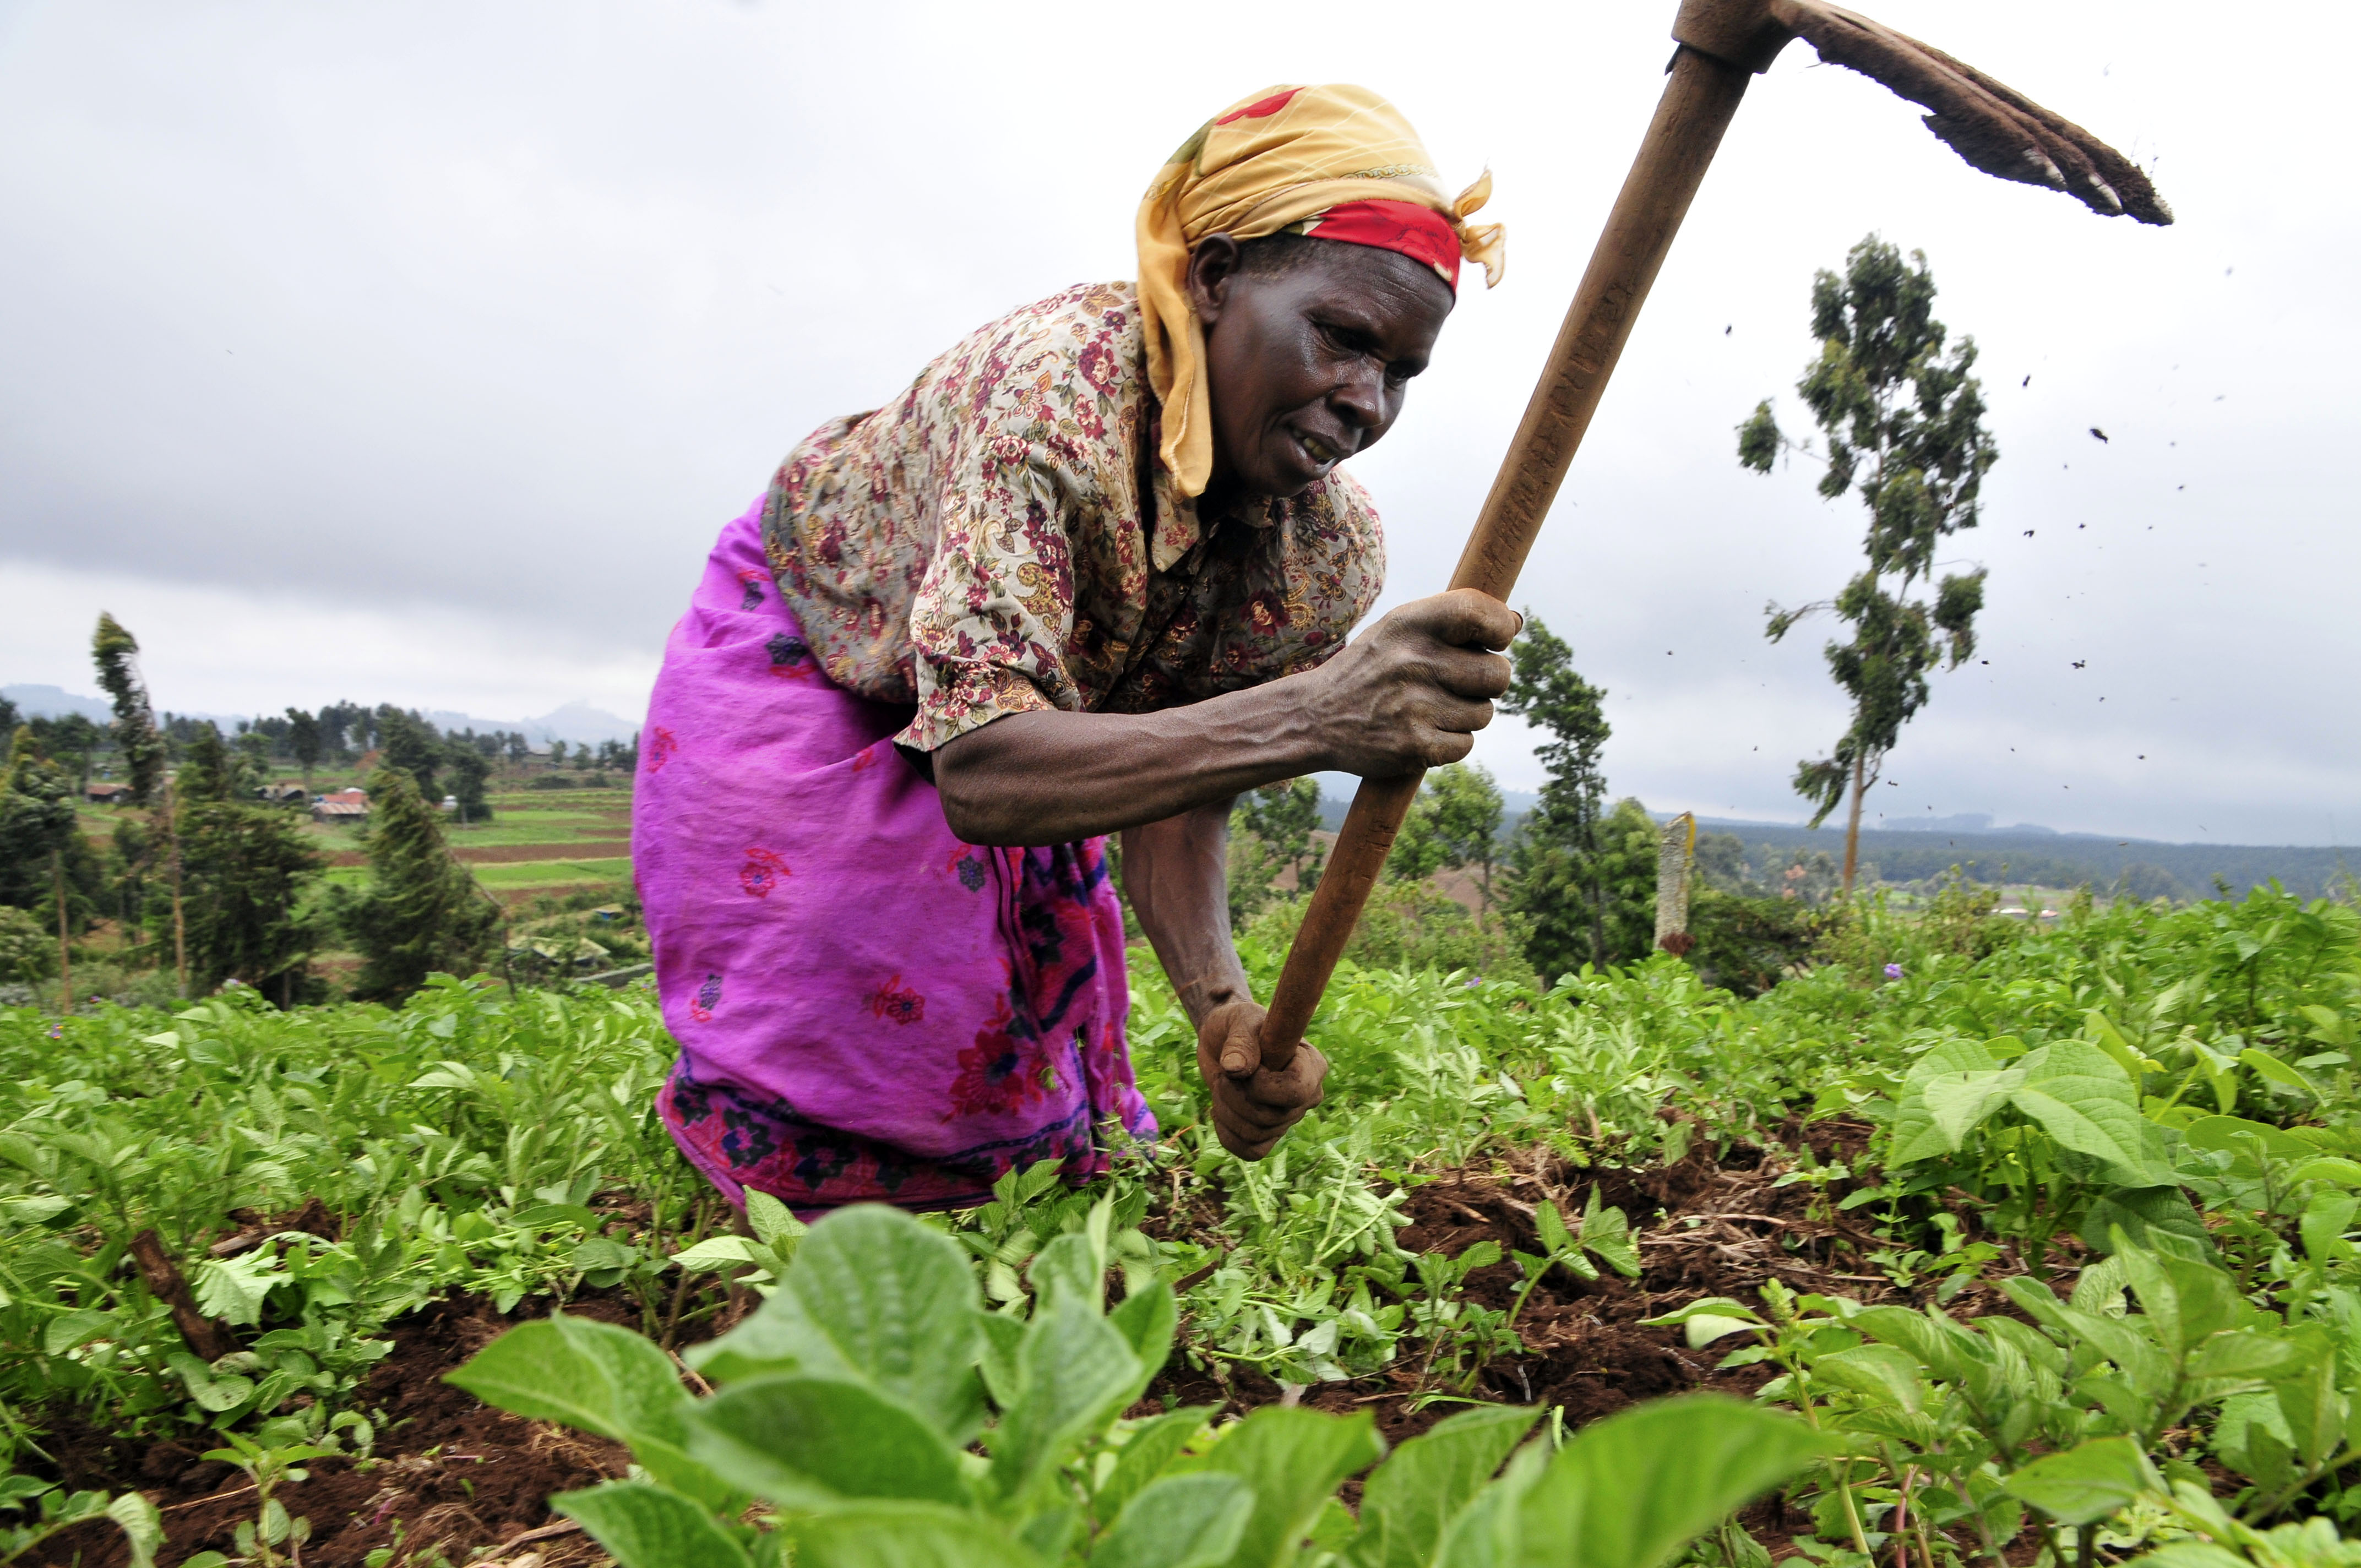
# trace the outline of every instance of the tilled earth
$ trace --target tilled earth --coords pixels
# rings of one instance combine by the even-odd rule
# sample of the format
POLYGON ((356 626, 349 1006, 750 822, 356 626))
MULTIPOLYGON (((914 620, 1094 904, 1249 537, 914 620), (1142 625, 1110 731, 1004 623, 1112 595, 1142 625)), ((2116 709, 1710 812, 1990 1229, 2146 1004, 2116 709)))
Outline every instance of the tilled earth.
MULTIPOLYGON (((1403 1247, 1454 1256, 1485 1239, 1509 1250, 1540 1251, 1532 1216, 1542 1200, 1578 1215, 1592 1188, 1631 1219, 1643 1267, 1640 1277, 1580 1280, 1556 1268, 1535 1288, 1516 1328, 1523 1353, 1494 1359, 1466 1397, 1563 1409, 1570 1429, 1650 1398, 1703 1388, 1747 1396, 1773 1375, 1764 1365, 1716 1370, 1732 1342, 1691 1351, 1678 1329, 1642 1325, 1705 1294, 1750 1299, 1765 1280, 1861 1300, 1925 1305, 1932 1285, 1905 1291, 1866 1260, 1887 1244, 1836 1205, 1849 1188, 1779 1180, 1794 1168, 1784 1152, 1739 1145, 1717 1157, 1702 1144, 1676 1165, 1648 1170, 1572 1168, 1546 1152, 1449 1174, 1411 1191, 1403 1247)), ((374 1369, 357 1404, 385 1416, 373 1464, 325 1460, 281 1496, 291 1513, 312 1520, 302 1562, 316 1568, 357 1568, 374 1548, 395 1547, 394 1563, 502 1563, 513 1568, 566 1568, 605 1559, 546 1508, 549 1496, 623 1475, 628 1453, 617 1444, 493 1410, 440 1379, 512 1323, 547 1310, 530 1302, 509 1318, 475 1299, 433 1306, 395 1326, 396 1350, 374 1369)), ((203 1442, 117 1439, 59 1420, 43 1441, 70 1488, 140 1489, 162 1507, 170 1542, 159 1560, 168 1567, 208 1548, 233 1553, 235 1526, 256 1516, 257 1497, 228 1465, 198 1458, 203 1442)), ((1408 1355, 1381 1376, 1300 1390, 1303 1405, 1339 1413, 1370 1409, 1389 1442, 1414 1436, 1463 1405, 1445 1398, 1408 1355)), ((1279 1386, 1247 1369, 1220 1378, 1191 1369, 1175 1357, 1148 1400, 1215 1404, 1235 1414, 1286 1397, 1279 1386)), ((44 1546, 39 1563, 115 1568, 126 1561, 120 1536, 104 1523, 69 1531, 44 1546)), ((1869 1129, 1840 1122, 1784 1129, 1823 1160, 1842 1153, 1856 1165, 1869 1129)), ((1510 1306, 1521 1277, 1506 1257, 1468 1276, 1466 1294, 1489 1308, 1510 1306)), ((1744 1519, 1776 1556, 1803 1524, 1771 1497, 1744 1519)), ((2015 1310, 1996 1290, 1979 1281, 1949 1304, 1962 1316, 2015 1310)), ((626 1315, 593 1299, 567 1310, 621 1321, 626 1315)))

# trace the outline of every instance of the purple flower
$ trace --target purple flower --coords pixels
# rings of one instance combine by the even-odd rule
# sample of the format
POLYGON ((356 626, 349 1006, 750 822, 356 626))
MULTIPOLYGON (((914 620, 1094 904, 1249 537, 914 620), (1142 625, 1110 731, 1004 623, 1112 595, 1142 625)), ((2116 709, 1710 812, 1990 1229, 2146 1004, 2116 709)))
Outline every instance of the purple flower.
POLYGON ((1889 963, 1884 966, 1883 972, 1885 977, 1889 980, 1898 980, 1903 978, 1905 973, 1904 967, 1897 963, 1889 963))

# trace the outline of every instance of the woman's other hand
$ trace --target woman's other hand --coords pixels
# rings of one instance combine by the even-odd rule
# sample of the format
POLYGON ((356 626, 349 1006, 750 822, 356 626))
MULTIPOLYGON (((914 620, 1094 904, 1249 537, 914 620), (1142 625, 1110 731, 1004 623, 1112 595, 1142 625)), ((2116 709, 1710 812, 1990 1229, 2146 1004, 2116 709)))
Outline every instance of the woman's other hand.
POLYGON ((1259 1035, 1266 1009, 1248 999, 1224 1003, 1206 1014, 1198 1032, 1198 1066, 1212 1096, 1214 1128, 1224 1147, 1241 1160, 1260 1160, 1306 1112, 1321 1102, 1327 1064, 1323 1056, 1308 1043, 1299 1045, 1286 1071, 1275 1072, 1260 1068, 1259 1035))
POLYGON ((1501 654, 1521 628, 1521 618, 1504 604, 1473 589, 1458 589, 1412 602, 1392 610, 1309 678, 1322 685, 1317 708, 1322 747, 1337 769, 1367 777, 1388 777, 1461 761, 1472 748, 1472 732, 1488 725, 1494 714, 1491 702, 1510 686, 1513 667, 1501 654))

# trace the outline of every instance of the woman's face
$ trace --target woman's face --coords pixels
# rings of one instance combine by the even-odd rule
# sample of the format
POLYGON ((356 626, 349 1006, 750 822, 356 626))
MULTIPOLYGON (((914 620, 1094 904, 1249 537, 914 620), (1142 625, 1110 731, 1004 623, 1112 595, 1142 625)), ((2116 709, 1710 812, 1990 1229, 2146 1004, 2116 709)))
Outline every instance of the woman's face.
POLYGON ((1208 236, 1192 251, 1188 276, 1190 296, 1206 335, 1206 364, 1214 439, 1214 467, 1209 493, 1290 497, 1322 478, 1337 464, 1375 444, 1399 417, 1408 380, 1423 370, 1455 298, 1434 270, 1396 252, 1357 244, 1316 239, 1272 273, 1242 269, 1238 243, 1220 234, 1208 236))

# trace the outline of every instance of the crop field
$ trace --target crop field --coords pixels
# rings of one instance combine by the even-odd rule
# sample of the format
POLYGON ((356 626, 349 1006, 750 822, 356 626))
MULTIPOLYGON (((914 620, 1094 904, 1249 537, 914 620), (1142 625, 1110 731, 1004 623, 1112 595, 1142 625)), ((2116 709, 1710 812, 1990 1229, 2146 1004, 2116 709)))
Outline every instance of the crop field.
MULTIPOLYGON (((855 1209, 807 1227, 764 1199, 741 1222, 674 1153, 650 1102, 674 1052, 644 989, 533 991, 439 979, 397 1011, 361 1003, 278 1013, 234 992, 174 1012, 0 1013, 0 1438, 9 1448, 0 1562, 369 1564, 1336 1563, 1829 1564, 2284 1565, 2353 1562, 2336 1530, 2361 1509, 2360 922, 2348 905, 2262 891, 2233 905, 2064 906, 2054 923, 1984 918, 1967 902, 1850 916, 1811 965, 1750 1001, 1709 990, 1671 956, 1534 989, 1462 974, 1343 970, 1312 1034, 1334 1062, 1326 1100, 1259 1166, 1229 1159, 1205 1125, 1190 1029, 1149 957, 1136 949, 1133 1054, 1163 1134, 1080 1190, 1047 1168, 1012 1173, 981 1210, 917 1218, 855 1209)), ((1248 950, 1259 992, 1278 957, 1248 950)))

